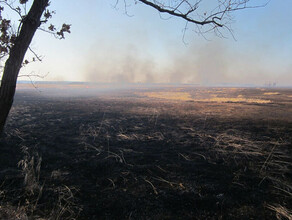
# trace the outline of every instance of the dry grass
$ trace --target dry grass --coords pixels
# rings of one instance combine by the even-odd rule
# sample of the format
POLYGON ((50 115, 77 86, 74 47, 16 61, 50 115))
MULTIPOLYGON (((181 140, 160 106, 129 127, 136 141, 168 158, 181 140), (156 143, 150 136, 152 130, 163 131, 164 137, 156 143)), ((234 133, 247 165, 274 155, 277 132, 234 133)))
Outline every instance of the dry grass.
POLYGON ((29 219, 26 213, 26 211, 25 207, 15 207, 8 205, 1 205, 0 208, 0 219, 5 220, 27 220, 29 219))
POLYGON ((21 148, 24 155, 23 159, 19 161, 18 166, 20 167, 23 178, 23 188, 13 189, 5 188, 4 182, 0 187, 0 219, 15 220, 41 219, 44 220, 76 219, 81 209, 76 205, 73 192, 77 189, 66 186, 52 186, 46 185, 44 181, 40 181, 42 157, 39 156, 37 152, 29 153, 30 149, 25 146, 21 148), (46 207, 46 205, 39 202, 45 194, 51 195, 53 199, 56 198, 55 201, 44 201, 49 204, 55 204, 51 210, 40 211, 40 207, 46 207), (12 193, 16 198, 10 198, 10 190, 12 193), (18 201, 16 206, 14 200, 18 201))
POLYGON ((280 93, 278 92, 265 92, 264 95, 280 95, 280 93))
POLYGON ((267 208, 275 212, 276 214, 276 218, 279 220, 292 220, 292 213, 290 209, 290 211, 286 208, 280 205, 267 205, 267 208))
MULTIPOLYGON (((281 139, 276 141, 271 139, 268 146, 264 146, 268 143, 265 141, 253 141, 250 137, 242 135, 238 135, 234 131, 232 135, 225 132, 220 134, 212 137, 216 141, 214 147, 214 151, 220 154, 219 158, 223 158, 224 161, 230 161, 230 158, 234 158, 234 163, 239 163, 241 162, 236 160, 244 155, 249 162, 249 169, 253 170, 261 180, 258 184, 259 188, 265 182, 267 181, 271 183, 271 189, 270 193, 276 196, 284 199, 292 196, 292 187, 291 182, 287 181, 284 174, 290 173, 292 165, 291 156, 286 154, 289 143, 281 139)), ((271 210, 275 211, 277 219, 285 219, 292 220, 291 210, 284 207, 285 203, 281 204, 266 206, 271 210)), ((241 183, 235 181, 234 183, 242 185, 241 183)), ((203 139, 204 135, 202 135, 203 139)))
POLYGON ((21 167, 24 178, 24 183, 25 189, 28 194, 34 194, 37 192, 41 194, 41 191, 42 187, 39 180, 40 178, 40 173, 42 158, 36 152, 36 156, 31 156, 29 152, 27 147, 23 146, 22 149, 23 154, 24 152, 24 158, 18 162, 18 166, 21 167))
POLYGON ((230 97, 213 97, 215 98, 203 99, 197 99, 193 101, 210 102, 227 103, 227 102, 242 103, 240 102, 249 103, 255 103, 262 104, 271 103, 271 101, 270 100, 249 98, 244 98, 238 97, 234 98, 230 97))
MULTIPOLYGON (((151 92, 141 93, 138 95, 146 96, 150 98, 165 99, 169 100, 184 101, 208 102, 226 103, 230 102, 237 103, 253 103, 262 104, 271 103, 271 100, 252 98, 245 98, 241 96, 243 95, 239 95, 236 97, 228 97, 227 95, 224 97, 217 97, 217 94, 211 94, 211 97, 207 98, 192 98, 192 96, 187 92, 181 92, 174 91, 170 92, 151 92)), ((219 93, 218 90, 217 93, 219 93)))
POLYGON ((49 220, 72 219, 76 219, 76 218, 81 210, 80 208, 76 208, 75 200, 74 196, 73 191, 77 191, 77 189, 64 185, 62 186, 56 187, 54 190, 55 193, 58 194, 58 199, 55 203, 55 206, 51 212, 49 218, 48 217, 49 220))
POLYGON ((142 93, 143 96, 146 96, 150 98, 156 98, 163 99, 174 100, 187 101, 192 100, 191 95, 187 92, 179 92, 175 91, 177 92, 150 92, 142 93))

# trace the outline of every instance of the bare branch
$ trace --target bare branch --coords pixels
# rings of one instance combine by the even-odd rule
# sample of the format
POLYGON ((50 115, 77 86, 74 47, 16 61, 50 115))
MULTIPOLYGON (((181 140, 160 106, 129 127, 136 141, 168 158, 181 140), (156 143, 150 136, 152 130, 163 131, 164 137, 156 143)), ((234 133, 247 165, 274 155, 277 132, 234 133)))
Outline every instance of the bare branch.
POLYGON ((18 16, 22 19, 23 16, 22 15, 19 9, 18 11, 17 8, 14 7, 6 1, 2 1, 4 0, 0 1, 1 4, 4 4, 9 7, 12 11, 17 12, 15 13, 19 15, 18 16))
POLYGON ((29 73, 31 74, 21 74, 17 77, 27 77, 32 78, 30 77, 35 77, 43 79, 47 76, 48 76, 49 73, 43 75, 37 74, 36 74, 33 72, 29 73))
POLYGON ((39 56, 29 47, 30 52, 31 51, 38 61, 42 62, 42 58, 39 56))
POLYGON ((200 34, 207 33, 198 26, 207 26, 207 31, 214 31, 215 34, 220 37, 224 37, 222 32, 218 29, 226 30, 229 31, 233 38, 234 38, 232 30, 230 25, 233 20, 232 14, 236 11, 246 9, 250 9, 254 8, 265 7, 271 0, 266 0, 266 3, 259 5, 249 5, 250 0, 218 0, 218 2, 205 1, 201 0, 161 0, 134 0, 135 2, 139 2, 149 6, 153 8, 162 14, 166 14, 183 19, 189 23, 195 24, 200 34))
POLYGON ((36 74, 33 72, 29 73, 31 74, 22 74, 17 77, 25 77, 29 78, 31 85, 36 89, 38 89, 37 85, 35 83, 32 79, 32 77, 35 77, 43 79, 50 73, 48 73, 44 75, 36 74))
POLYGON ((190 9, 187 13, 183 13, 177 12, 175 11, 151 2, 147 0, 138 0, 138 1, 143 3, 154 8, 160 12, 163 13, 167 13, 173 16, 179 17, 182 18, 187 21, 191 23, 199 24, 200 25, 204 25, 212 23, 217 25, 221 27, 223 27, 224 26, 217 22, 216 23, 215 19, 208 20, 202 21, 195 20, 188 16, 189 14, 195 10, 197 9, 193 8, 195 9, 190 9))
POLYGON ((188 23, 187 21, 183 30, 183 33, 182 40, 185 45, 187 45, 187 42, 185 40, 185 34, 188 28, 188 23))

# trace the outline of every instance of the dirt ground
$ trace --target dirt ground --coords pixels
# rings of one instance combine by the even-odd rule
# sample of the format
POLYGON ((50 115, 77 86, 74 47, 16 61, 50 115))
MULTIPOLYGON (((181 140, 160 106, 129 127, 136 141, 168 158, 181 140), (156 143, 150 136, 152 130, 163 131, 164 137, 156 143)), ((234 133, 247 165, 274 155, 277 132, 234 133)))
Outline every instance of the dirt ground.
POLYGON ((279 219, 291 218, 292 201, 292 89, 222 88, 194 88, 190 87, 172 88, 154 88, 105 92, 96 96, 51 96, 24 90, 18 91, 5 131, 0 141, 0 217, 10 219, 18 214, 19 219, 36 218, 55 219, 279 219))

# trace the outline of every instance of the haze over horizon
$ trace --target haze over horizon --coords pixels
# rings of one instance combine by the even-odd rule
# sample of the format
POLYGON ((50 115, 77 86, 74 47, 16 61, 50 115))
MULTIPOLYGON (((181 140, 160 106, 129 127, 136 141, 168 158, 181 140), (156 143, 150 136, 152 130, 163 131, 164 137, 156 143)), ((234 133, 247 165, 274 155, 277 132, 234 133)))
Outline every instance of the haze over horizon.
MULTIPOLYGON (((292 1, 287 0, 277 1, 271 1, 266 7, 235 12, 233 26, 235 41, 230 33, 224 32, 228 39, 215 37, 212 33, 202 36, 195 33, 190 25, 184 36, 183 31, 186 22, 177 18, 170 18, 162 14, 162 19, 157 12, 151 8, 141 4, 133 5, 127 9, 131 17, 124 14, 123 4, 118 5, 118 10, 113 8, 114 1, 86 1, 81 4, 76 1, 62 0, 64 1, 52 1, 50 8, 57 11, 53 17, 52 23, 61 25, 63 22, 72 24, 72 33, 66 36, 65 40, 60 41, 46 33, 38 31, 32 43, 32 47, 36 52, 44 57, 42 63, 33 63, 22 69, 20 75, 34 74, 45 75, 49 73, 44 79, 34 78, 34 80, 57 81, 78 81, 116 83, 185 83, 207 85, 235 84, 240 85, 264 85, 270 83, 275 83, 279 86, 292 86, 292 30, 291 26, 292 18, 287 15, 292 7, 292 1)), ((29 80, 23 76, 18 80, 29 80)))

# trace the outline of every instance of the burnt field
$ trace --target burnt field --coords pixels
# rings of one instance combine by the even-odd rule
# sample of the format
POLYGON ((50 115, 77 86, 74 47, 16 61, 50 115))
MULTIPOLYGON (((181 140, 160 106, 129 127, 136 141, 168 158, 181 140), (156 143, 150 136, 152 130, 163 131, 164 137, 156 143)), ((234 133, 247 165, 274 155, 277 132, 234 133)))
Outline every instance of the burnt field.
POLYGON ((291 219, 292 195, 292 89, 222 88, 195 88, 185 87, 148 88, 108 91, 92 94, 71 96, 59 90, 63 96, 47 95, 48 91, 41 93, 23 89, 18 91, 4 134, 1 138, 0 171, 0 218, 13 219, 25 219, 29 217, 36 219, 191 219, 291 219))

